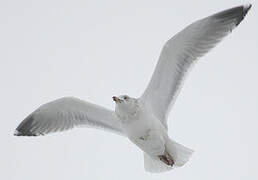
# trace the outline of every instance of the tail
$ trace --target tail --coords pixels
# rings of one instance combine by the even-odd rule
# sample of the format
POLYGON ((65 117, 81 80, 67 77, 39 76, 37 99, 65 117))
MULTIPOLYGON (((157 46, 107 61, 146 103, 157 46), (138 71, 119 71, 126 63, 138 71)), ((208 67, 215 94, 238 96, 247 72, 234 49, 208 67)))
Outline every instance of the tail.
POLYGON ((159 173, 163 172, 168 171, 174 168, 183 166, 189 159, 191 156, 193 152, 194 151, 190 149, 169 139, 168 140, 166 144, 166 150, 172 157, 174 161, 174 166, 172 167, 167 165, 161 161, 160 160, 158 157, 154 156, 149 156, 148 154, 144 153, 144 166, 146 171, 153 173, 159 173))

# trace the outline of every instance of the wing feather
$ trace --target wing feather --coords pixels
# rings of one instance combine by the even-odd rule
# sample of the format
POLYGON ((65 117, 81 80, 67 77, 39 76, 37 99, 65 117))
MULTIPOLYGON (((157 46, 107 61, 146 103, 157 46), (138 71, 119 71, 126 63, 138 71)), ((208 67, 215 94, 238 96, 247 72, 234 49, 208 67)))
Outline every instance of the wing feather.
POLYGON ((104 108, 81 100, 76 98, 70 97, 66 97, 48 103, 41 106, 21 122, 20 125, 16 128, 15 135, 20 136, 37 136, 60 131, 64 131, 75 127, 84 126, 103 129, 111 131, 118 134, 123 135, 123 131, 120 123, 113 112, 104 108))
POLYGON ((197 21, 190 25, 166 42, 163 48, 154 72, 147 88, 141 98, 152 110, 154 113, 163 123, 167 128, 167 116, 171 107, 174 103, 181 86, 186 74, 197 59, 202 56, 210 50, 237 26, 244 18, 251 6, 252 5, 245 5, 226 10, 203 19, 197 21))

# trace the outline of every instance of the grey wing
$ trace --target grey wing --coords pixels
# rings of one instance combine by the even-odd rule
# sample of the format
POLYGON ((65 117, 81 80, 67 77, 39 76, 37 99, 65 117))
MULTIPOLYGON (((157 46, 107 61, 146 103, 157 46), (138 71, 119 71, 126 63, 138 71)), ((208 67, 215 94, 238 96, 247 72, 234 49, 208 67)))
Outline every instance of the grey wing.
POLYGON ((76 98, 70 97, 66 97, 48 103, 41 106, 26 118, 20 124, 16 129, 14 135, 21 136, 33 136, 42 135, 54 132, 67 130, 75 127, 82 126, 87 126, 107 130, 118 134, 123 135, 123 131, 120 123, 113 112, 104 108, 100 106, 95 105, 76 98))
POLYGON ((236 27, 244 18, 251 6, 252 5, 245 5, 226 10, 203 19, 197 21, 190 25, 166 42, 163 48, 154 72, 147 88, 141 98, 151 108, 154 113, 163 123, 167 128, 167 116, 173 103, 174 103, 185 76, 188 70, 197 58, 201 57, 211 49, 236 27))

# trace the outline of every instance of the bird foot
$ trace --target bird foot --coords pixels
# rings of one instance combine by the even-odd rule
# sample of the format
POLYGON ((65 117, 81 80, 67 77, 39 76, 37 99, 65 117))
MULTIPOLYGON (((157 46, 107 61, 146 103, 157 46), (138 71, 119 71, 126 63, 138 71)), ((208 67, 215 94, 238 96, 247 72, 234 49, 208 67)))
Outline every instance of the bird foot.
POLYGON ((172 157, 166 152, 165 151, 164 155, 160 155, 158 156, 161 161, 167 165, 173 167, 174 163, 174 161, 172 157))

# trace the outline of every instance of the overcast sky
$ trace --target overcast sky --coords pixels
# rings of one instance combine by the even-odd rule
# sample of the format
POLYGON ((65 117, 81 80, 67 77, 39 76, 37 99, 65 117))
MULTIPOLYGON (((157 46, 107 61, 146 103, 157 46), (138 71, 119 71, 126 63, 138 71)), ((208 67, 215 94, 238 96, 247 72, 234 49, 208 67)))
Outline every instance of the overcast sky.
POLYGON ((183 180, 230 180, 257 179, 258 145, 258 111, 258 87, 257 83, 258 75, 258 16, 255 1, 231 0, 218 0, 214 1, 200 0, 191 1, 183 0, 178 1, 164 0, 156 1, 122 0, 112 0, 106 1, 94 0, 0 0, 0 66, 1 98, 0 102, 1 114, 0 137, 0 179, 11 180, 45 180, 126 179, 130 180, 137 179, 160 180, 164 179, 183 180), (197 63, 189 75, 173 109, 169 117, 169 134, 175 140, 195 150, 193 157, 184 167, 161 174, 152 174, 144 172, 142 152, 126 138, 99 130, 83 128, 36 138, 16 137, 12 135, 15 128, 25 117, 43 103, 65 96, 75 96, 114 110, 114 104, 111 98, 113 95, 126 94, 135 97, 139 97, 149 81, 164 42, 191 22, 222 10, 248 2, 253 2, 253 7, 243 22, 219 45, 197 63))

